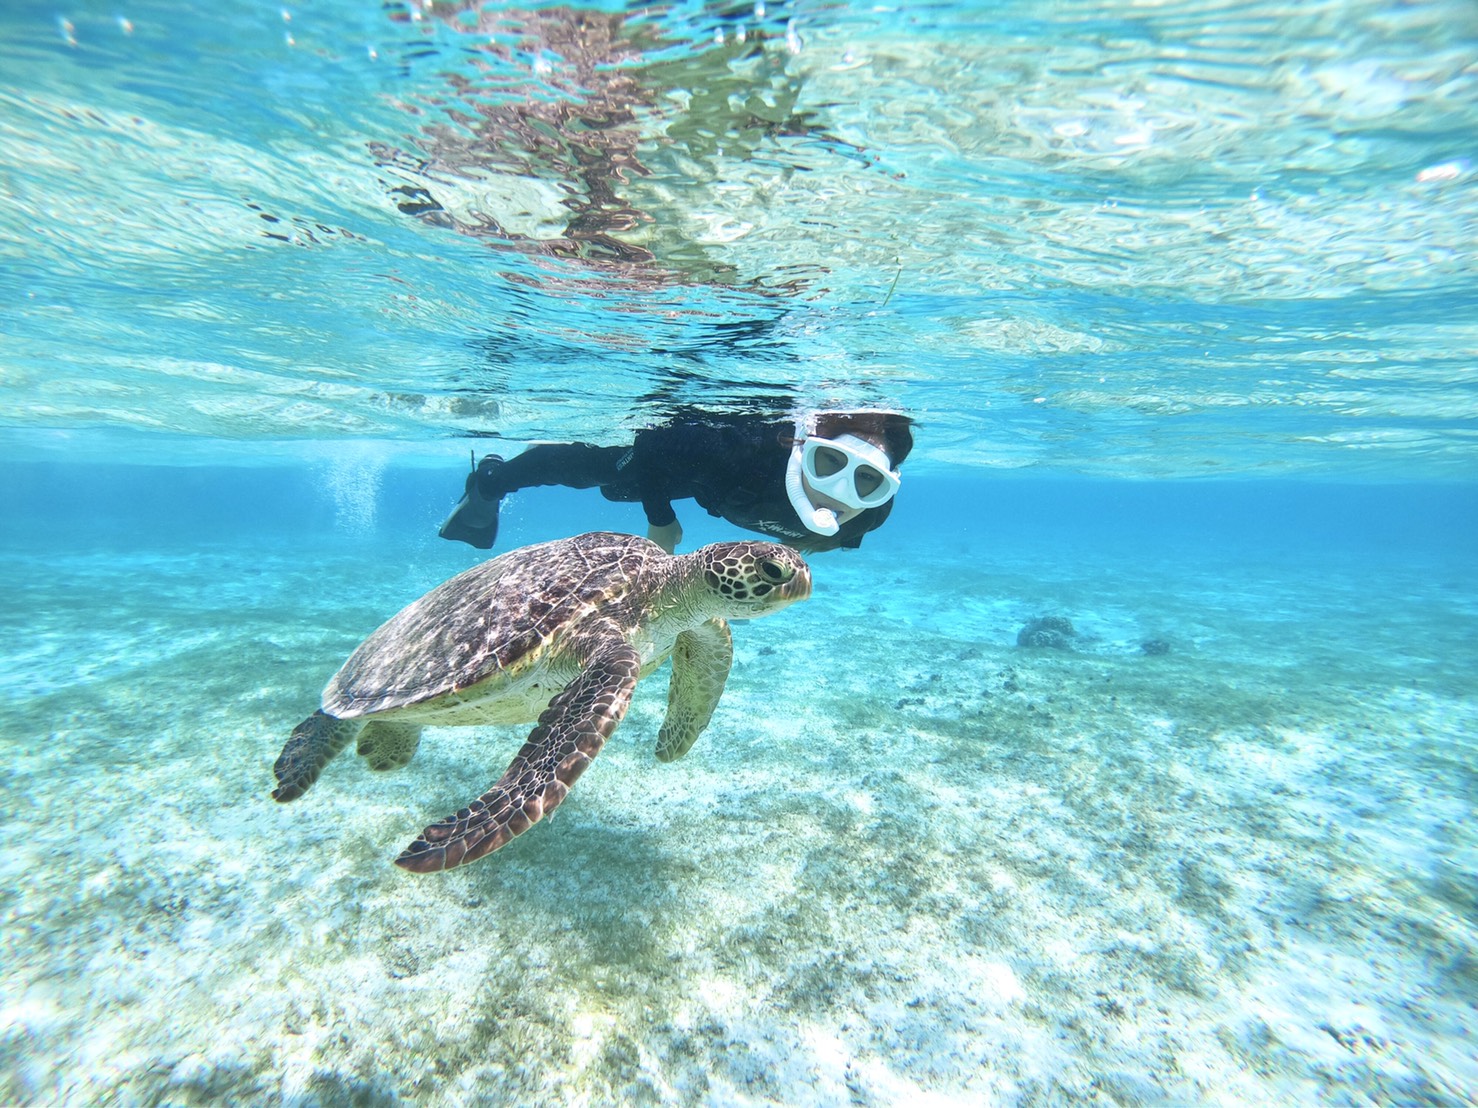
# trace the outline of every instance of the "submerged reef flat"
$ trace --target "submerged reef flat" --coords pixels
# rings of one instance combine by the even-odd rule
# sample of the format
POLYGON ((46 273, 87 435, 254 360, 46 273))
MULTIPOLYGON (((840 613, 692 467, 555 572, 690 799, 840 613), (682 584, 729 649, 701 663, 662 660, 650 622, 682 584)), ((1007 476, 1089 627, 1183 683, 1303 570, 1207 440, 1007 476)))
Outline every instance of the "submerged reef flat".
POLYGON ((487 860, 443 876, 410 876, 390 864, 407 837, 496 778, 526 728, 429 729, 410 767, 380 776, 346 753, 298 805, 273 804, 271 761, 349 649, 384 617, 460 567, 445 550, 292 550, 264 541, 262 549, 3 556, 5 845, 0 861, 7 955, 0 965, 0 1099, 6 1102, 575 1103, 734 1104, 1472 1102, 1478 1095, 1474 1055, 1478 834, 1474 821, 1478 599, 1470 574, 1419 567, 1098 563, 1034 553, 1013 563, 967 551, 903 560, 868 550, 816 559, 817 595, 779 618, 736 628, 736 667, 710 729, 682 762, 660 766, 651 754, 666 698, 661 676, 640 686, 627 720, 555 815, 487 860), (1072 652, 1018 648, 1017 630, 1043 612, 1063 613, 1076 630, 1072 652))

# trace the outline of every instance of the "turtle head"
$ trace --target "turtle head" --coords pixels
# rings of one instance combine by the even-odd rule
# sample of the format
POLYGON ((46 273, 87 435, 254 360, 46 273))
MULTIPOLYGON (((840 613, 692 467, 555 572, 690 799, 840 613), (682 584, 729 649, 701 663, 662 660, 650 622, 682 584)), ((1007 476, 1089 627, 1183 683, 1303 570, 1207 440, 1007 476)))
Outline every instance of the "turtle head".
POLYGON ((701 548, 691 556, 697 561, 704 583, 718 602, 722 615, 732 618, 753 618, 777 611, 796 601, 806 599, 811 593, 810 568, 795 550, 779 544, 755 541, 739 541, 713 544, 701 548))

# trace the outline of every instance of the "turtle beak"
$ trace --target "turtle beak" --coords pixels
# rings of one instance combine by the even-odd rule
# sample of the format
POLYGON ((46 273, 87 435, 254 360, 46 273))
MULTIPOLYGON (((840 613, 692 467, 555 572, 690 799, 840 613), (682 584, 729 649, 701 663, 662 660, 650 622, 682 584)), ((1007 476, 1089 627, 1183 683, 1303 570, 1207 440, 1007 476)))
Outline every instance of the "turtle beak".
POLYGON ((781 587, 780 591, 788 603, 803 600, 810 597, 812 590, 812 582, 811 575, 808 565, 802 564, 793 578, 781 587))
POLYGON ((774 610, 811 597, 812 583, 809 567, 802 562, 796 568, 794 575, 787 581, 777 586, 766 598, 768 610, 774 610))

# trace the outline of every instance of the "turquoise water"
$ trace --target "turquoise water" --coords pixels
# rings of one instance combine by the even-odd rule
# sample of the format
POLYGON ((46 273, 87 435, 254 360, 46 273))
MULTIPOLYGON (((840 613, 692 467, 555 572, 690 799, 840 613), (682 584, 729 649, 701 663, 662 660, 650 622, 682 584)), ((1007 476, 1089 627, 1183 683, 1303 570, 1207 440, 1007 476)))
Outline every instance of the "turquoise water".
MULTIPOLYGON (((0 8, 0 334, 0 648, 3 803, 0 1100, 22 1103, 839 1104, 1469 1103, 1478 1098, 1478 852, 1474 735, 1478 733, 1477 75, 1471 3, 1022 4, 511 7, 333 1, 299 7, 242 3, 0 8), (549 439, 616 444, 669 417, 866 404, 902 409, 918 421, 894 515, 857 550, 814 555, 811 600, 735 630, 735 669, 709 731, 681 762, 654 762, 666 678, 643 682, 625 721, 559 812, 488 859, 444 875, 410 875, 390 863, 414 833, 488 786, 524 737, 523 727, 431 728, 410 767, 384 775, 345 755, 294 805, 272 803, 272 760, 349 650, 395 610, 483 556, 436 536, 473 456, 549 439), (1020 648, 1017 632, 1043 615, 1072 621, 1072 650, 1020 648)), ((643 532, 640 506, 548 488, 507 499, 498 551, 595 528, 643 532)), ((743 534, 680 501, 685 549, 743 534)))

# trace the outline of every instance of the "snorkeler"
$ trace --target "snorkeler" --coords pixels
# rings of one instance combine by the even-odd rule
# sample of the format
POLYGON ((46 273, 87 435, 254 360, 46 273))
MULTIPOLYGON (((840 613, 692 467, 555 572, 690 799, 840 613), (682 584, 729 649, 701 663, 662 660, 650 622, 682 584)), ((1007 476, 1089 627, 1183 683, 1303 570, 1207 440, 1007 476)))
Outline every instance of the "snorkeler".
POLYGON ((439 530, 440 536, 489 550, 496 539, 501 498, 510 492, 535 486, 598 487, 609 501, 641 502, 648 520, 648 536, 671 554, 683 536, 671 502, 691 498, 711 514, 808 552, 853 547, 888 518, 900 481, 898 469, 913 447, 910 418, 892 410, 825 411, 790 422, 751 416, 704 416, 641 430, 630 446, 603 447, 580 443, 534 445, 509 460, 488 454, 467 477, 464 495, 439 530))

